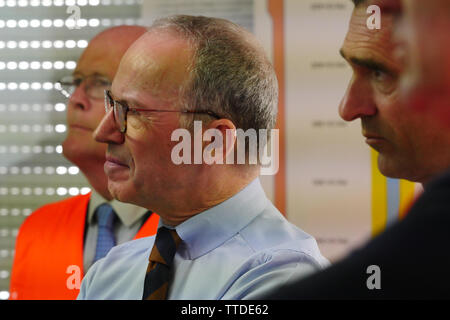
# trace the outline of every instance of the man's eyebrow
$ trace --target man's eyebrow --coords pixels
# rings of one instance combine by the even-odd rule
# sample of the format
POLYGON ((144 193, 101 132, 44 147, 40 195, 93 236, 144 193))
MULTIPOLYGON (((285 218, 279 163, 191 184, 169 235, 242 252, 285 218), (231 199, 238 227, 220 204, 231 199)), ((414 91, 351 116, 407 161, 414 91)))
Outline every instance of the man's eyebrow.
MULTIPOLYGON (((93 76, 103 78, 108 78, 107 76, 98 72, 95 72, 87 76, 93 76)), ((85 77, 85 75, 80 71, 75 70, 72 74, 72 76, 76 76, 79 75, 77 76, 85 77)))
POLYGON ((358 66, 366 68, 372 70, 378 70, 389 74, 393 74, 393 72, 387 66, 382 63, 379 62, 372 59, 364 59, 353 57, 347 57, 344 52, 341 48, 339 52, 344 59, 358 66))
POLYGON ((144 105, 142 105, 138 102, 137 102, 133 99, 130 101, 129 101, 126 99, 119 99, 113 95, 113 94, 111 91, 109 92, 112 99, 116 101, 129 108, 132 106, 132 107, 136 108, 140 108, 144 105))

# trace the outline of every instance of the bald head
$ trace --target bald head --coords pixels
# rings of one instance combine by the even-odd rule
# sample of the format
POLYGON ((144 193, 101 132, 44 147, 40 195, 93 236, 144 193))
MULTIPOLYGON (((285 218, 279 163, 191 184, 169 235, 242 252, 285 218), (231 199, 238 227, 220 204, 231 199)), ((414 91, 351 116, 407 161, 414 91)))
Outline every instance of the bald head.
POLYGON ((146 28, 138 26, 118 26, 104 30, 93 38, 82 54, 73 73, 74 78, 80 83, 71 96, 68 103, 67 114, 68 129, 66 138, 63 143, 63 153, 65 157, 79 167, 91 184, 93 188, 106 199, 110 199, 111 197, 107 188, 107 180, 103 168, 105 157, 106 145, 95 141, 92 136, 93 132, 101 120, 105 112, 104 108, 103 91, 109 88, 117 72, 120 61, 131 44, 146 32, 146 28))
POLYGON ((100 68, 95 71, 109 77, 111 81, 115 75, 122 57, 133 42, 146 32, 146 28, 139 26, 117 26, 104 30, 93 38, 86 49, 80 57, 75 73, 79 70, 86 70, 100 68))

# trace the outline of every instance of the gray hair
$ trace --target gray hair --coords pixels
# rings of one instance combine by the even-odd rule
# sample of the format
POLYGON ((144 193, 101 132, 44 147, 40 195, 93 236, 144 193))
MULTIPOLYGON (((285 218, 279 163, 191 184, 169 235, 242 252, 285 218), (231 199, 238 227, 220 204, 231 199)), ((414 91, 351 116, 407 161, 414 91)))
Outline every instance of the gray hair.
MULTIPOLYGON (((277 113, 278 89, 277 79, 273 68, 262 47, 251 33, 231 22, 223 19, 199 16, 175 15, 155 21, 149 30, 160 29, 173 31, 191 44, 193 48, 193 60, 190 69, 190 77, 187 81, 181 95, 185 108, 191 110, 206 109, 232 121, 236 127, 244 130, 251 129, 272 129, 275 125, 277 113)), ((194 116, 186 116, 183 127, 191 129, 193 125, 193 120, 210 118, 198 114, 194 116)))

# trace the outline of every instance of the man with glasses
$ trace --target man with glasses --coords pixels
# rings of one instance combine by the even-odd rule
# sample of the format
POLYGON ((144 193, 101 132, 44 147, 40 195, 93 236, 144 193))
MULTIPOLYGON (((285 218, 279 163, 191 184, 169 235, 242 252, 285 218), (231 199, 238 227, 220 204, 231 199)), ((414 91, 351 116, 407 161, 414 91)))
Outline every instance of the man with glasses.
POLYGON ((65 157, 80 168, 92 187, 92 192, 86 195, 77 196, 43 206, 29 216, 21 227, 17 238, 10 290, 10 299, 75 299, 78 295, 81 278, 95 261, 103 257, 112 246, 137 238, 155 234, 159 217, 146 209, 114 200, 107 188, 107 180, 103 167, 105 160, 106 144, 100 143, 94 140, 93 133, 104 115, 104 91, 110 88, 121 58, 129 46, 147 30, 143 27, 133 26, 121 26, 108 29, 93 38, 79 59, 74 73, 60 81, 60 90, 68 98, 67 113, 68 132, 63 144, 63 153, 65 157))
MULTIPOLYGON (((221 164, 219 160, 210 164, 204 162, 175 164, 170 156, 176 143, 172 138, 174 131, 194 134, 216 131, 213 143, 224 147, 213 150, 225 159, 228 153, 233 153, 237 128, 244 130, 273 129, 276 120, 278 88, 275 73, 262 48, 251 34, 240 27, 224 19, 186 16, 174 16, 156 21, 149 31, 133 44, 124 56, 110 91, 106 92, 106 114, 95 133, 97 141, 108 143, 105 166, 109 190, 116 199, 138 205, 157 212, 161 217, 156 237, 143 238, 113 248, 106 257, 94 265, 83 280, 79 299, 252 299, 286 282, 295 275, 305 275, 323 267, 327 262, 320 253, 316 241, 312 237, 288 222, 266 197, 258 178, 260 169, 260 164, 221 164), (201 130, 195 121, 202 122, 201 130)), ((205 156, 209 143, 203 141, 199 144, 205 156)))

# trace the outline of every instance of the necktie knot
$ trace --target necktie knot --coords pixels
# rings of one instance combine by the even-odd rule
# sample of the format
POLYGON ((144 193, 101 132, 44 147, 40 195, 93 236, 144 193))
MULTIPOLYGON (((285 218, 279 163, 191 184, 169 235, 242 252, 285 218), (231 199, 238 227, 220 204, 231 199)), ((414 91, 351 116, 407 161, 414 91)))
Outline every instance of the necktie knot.
POLYGON ((178 235, 174 229, 170 229, 163 227, 158 229, 154 245, 151 252, 149 260, 152 262, 156 262, 161 263, 169 267, 172 265, 173 259, 176 252, 177 248, 181 241, 180 237, 178 235))
POLYGON ((152 300, 159 299, 166 299, 169 284, 171 277, 171 269, 173 261, 177 248, 181 241, 175 230, 172 230, 161 226, 158 230, 152 250, 149 259, 149 263, 145 279, 144 286, 143 299, 148 299, 152 300))
POLYGON ((109 204, 104 203, 97 208, 96 213, 98 225, 100 227, 104 227, 110 229, 112 229, 114 224, 115 214, 112 208, 109 204))

